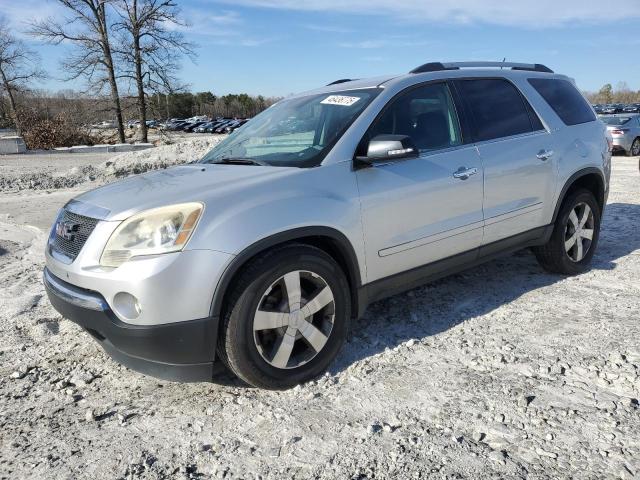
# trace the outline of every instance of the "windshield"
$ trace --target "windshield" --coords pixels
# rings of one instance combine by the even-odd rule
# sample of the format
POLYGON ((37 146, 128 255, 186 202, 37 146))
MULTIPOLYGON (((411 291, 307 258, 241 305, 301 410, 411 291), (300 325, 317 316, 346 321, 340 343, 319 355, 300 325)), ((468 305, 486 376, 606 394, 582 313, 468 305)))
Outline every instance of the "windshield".
POLYGON ((619 126, 619 125, 623 125, 630 121, 631 117, 601 117, 602 121, 608 125, 619 126))
POLYGON ((378 93, 381 89, 363 89, 321 94, 282 100, 261 113, 232 134, 206 154, 200 163, 223 163, 234 160, 263 165, 280 166, 311 167, 319 165, 336 142, 357 117, 378 93))

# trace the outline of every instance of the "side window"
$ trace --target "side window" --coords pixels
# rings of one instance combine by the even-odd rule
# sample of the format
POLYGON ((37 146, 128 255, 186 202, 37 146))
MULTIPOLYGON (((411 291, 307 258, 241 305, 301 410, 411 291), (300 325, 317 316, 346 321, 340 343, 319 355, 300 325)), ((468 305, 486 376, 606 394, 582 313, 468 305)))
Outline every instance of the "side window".
POLYGON ((526 133, 534 131, 526 103, 521 94, 511 83, 503 79, 474 79, 456 81, 456 85, 461 95, 466 101, 471 111, 475 125, 476 141, 482 141, 526 133))
POLYGON ((596 119, 593 110, 571 82, 561 79, 530 78, 528 81, 534 88, 545 100, 566 125, 570 126, 593 121, 596 119))
POLYGON ((446 83, 436 83, 414 88, 394 99, 371 127, 369 131, 369 138, 384 134, 409 135, 420 152, 453 147, 462 143, 459 123, 452 96, 446 83))

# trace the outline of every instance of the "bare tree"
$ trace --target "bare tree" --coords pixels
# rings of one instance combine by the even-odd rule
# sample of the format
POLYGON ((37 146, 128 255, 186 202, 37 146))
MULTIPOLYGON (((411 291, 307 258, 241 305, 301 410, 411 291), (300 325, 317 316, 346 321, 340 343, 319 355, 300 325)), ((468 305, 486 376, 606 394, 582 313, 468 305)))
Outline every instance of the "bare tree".
POLYGON ((53 44, 70 43, 76 47, 76 51, 67 59, 63 63, 63 68, 68 74, 68 79, 76 79, 83 76, 90 84, 95 86, 97 91, 101 91, 108 85, 115 113, 120 143, 125 141, 122 111, 118 87, 116 70, 110 37, 110 24, 107 6, 114 0, 56 0, 69 11, 69 15, 62 23, 52 18, 32 24, 30 33, 53 44))
POLYGON ((146 95, 158 92, 174 92, 180 89, 173 73, 179 69, 178 59, 182 54, 194 58, 193 45, 185 41, 183 34, 175 28, 186 25, 180 20, 180 12, 175 0, 117 0, 120 19, 115 25, 115 29, 121 32, 121 44, 118 50, 119 55, 127 66, 124 75, 134 83, 137 91, 137 101, 139 113, 141 140, 147 142, 147 100, 146 95))
POLYGON ((16 94, 24 90, 31 81, 45 77, 44 73, 38 65, 39 58, 36 53, 26 48, 23 42, 21 41, 11 33, 8 23, 4 18, 0 18, 0 91, 5 91, 8 98, 9 108, 9 113, 15 126, 18 135, 22 135, 21 126, 16 99, 16 94))

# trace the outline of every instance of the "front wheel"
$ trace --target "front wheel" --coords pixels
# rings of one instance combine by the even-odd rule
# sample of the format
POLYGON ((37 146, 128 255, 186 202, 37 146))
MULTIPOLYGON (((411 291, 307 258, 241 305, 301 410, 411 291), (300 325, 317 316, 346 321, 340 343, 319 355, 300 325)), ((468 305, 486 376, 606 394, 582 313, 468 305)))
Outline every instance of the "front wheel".
POLYGON ((550 240, 544 245, 532 249, 541 265, 549 272, 573 275, 583 272, 588 268, 596 248, 599 236, 601 217, 600 207, 591 191, 581 189, 574 192, 565 199, 558 214, 550 240))
POLYGON ((241 274, 227 303, 218 350, 230 368, 239 378, 256 387, 270 389, 285 389, 314 378, 324 371, 334 359, 346 337, 351 313, 349 284, 340 266, 322 250, 309 246, 292 244, 267 253, 253 261, 241 274))

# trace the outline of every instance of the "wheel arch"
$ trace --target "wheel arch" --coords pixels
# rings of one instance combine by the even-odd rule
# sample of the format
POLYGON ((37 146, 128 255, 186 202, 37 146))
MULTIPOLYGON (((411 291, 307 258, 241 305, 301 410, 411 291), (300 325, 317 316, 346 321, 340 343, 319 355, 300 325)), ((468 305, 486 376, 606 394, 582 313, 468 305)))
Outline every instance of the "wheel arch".
POLYGON ((566 197, 577 189, 584 188, 592 192, 594 195, 602 212, 604 208, 606 198, 605 195, 605 181, 602 171, 594 167, 590 167, 575 172, 565 183, 558 198, 554 212, 552 222, 556 221, 560 209, 566 197))
POLYGON ((256 257, 273 248, 292 243, 308 245, 321 249, 335 260, 343 270, 349 283, 352 306, 352 316, 358 317, 362 308, 359 296, 362 284, 358 260, 352 244, 344 234, 334 228, 318 226, 297 228, 275 234, 260 240, 246 248, 235 257, 231 263, 225 270, 215 290, 212 300, 210 314, 212 318, 221 318, 226 301, 235 281, 245 265, 256 257))

